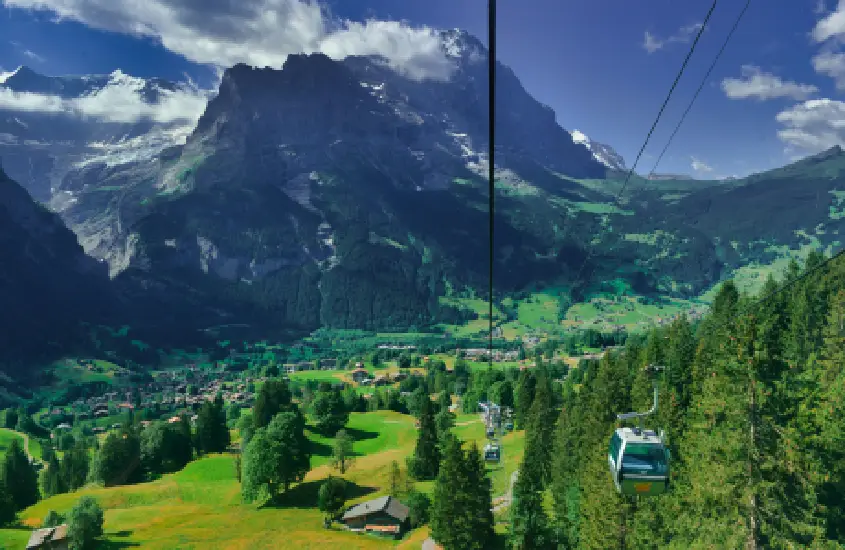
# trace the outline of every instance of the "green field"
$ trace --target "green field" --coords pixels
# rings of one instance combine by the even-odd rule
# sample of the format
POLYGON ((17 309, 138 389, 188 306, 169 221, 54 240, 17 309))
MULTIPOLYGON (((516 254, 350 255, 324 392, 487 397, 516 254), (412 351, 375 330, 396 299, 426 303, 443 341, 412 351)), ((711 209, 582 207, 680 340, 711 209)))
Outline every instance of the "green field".
POLYGON ((7 450, 11 444, 13 440, 17 439, 23 446, 23 437, 18 433, 4 428, 0 428, 0 456, 4 455, 7 450))
MULTIPOLYGON (((23 511, 19 516, 27 529, 0 529, 0 548, 19 548, 24 546, 31 528, 39 527, 48 510, 66 512, 82 494, 96 496, 105 510, 105 529, 108 548, 138 547, 167 549, 231 548, 238 549, 282 548, 417 549, 427 534, 426 528, 413 532, 402 541, 350 533, 338 528, 327 530, 322 527, 321 514, 316 507, 316 494, 320 483, 328 474, 339 475, 327 465, 328 458, 321 452, 312 458, 312 469, 303 483, 294 486, 278 505, 264 506, 242 504, 231 455, 213 455, 194 461, 182 471, 148 483, 114 488, 88 487, 75 493, 51 497, 23 511)), ((412 453, 416 439, 413 417, 387 411, 352 414, 347 428, 360 436, 353 449, 359 455, 351 469, 343 476, 352 483, 350 504, 385 494, 391 462, 395 460, 404 467, 404 459, 412 453)), ((504 437, 504 463, 489 469, 495 497, 506 491, 509 477, 521 457, 523 434, 519 432, 504 437)), ((458 415, 455 432, 459 437, 484 444, 483 426, 478 415, 458 415)), ((317 446, 330 445, 330 440, 310 435, 317 446)), ((433 482, 417 483, 418 489, 429 492, 433 489, 433 482)))
MULTIPOLYGON (((2 457, 14 439, 18 439, 21 445, 24 445, 25 437, 22 433, 0 427, 0 457, 2 457)), ((30 437, 28 440, 28 450, 35 459, 40 460, 42 457, 42 450, 41 445, 38 440, 30 437)))
MULTIPOLYGON (((357 458, 381 452, 407 448, 409 445, 413 445, 416 439, 416 431, 413 417, 401 415, 387 411, 378 411, 366 413, 352 413, 345 428, 347 432, 354 440, 353 451, 357 458)), ((330 461, 333 438, 324 436, 310 431, 307 436, 313 442, 312 453, 312 467, 320 466, 326 464, 330 461)))
POLYGON ((592 328, 599 330, 609 330, 618 325, 624 326, 627 331, 642 331, 657 323, 660 319, 667 320, 682 313, 694 310, 703 310, 706 306, 702 303, 687 300, 673 299, 666 299, 663 303, 644 304, 639 297, 629 296, 622 296, 617 298, 601 297, 595 297, 586 303, 575 304, 568 310, 564 324, 571 327, 592 328))

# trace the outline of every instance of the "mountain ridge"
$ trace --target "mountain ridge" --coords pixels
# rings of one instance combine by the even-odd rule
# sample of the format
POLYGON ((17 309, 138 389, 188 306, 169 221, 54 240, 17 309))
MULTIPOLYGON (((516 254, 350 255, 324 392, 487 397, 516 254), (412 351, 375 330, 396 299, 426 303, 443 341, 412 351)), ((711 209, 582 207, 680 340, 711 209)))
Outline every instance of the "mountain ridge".
MULTIPOLYGON (((62 179, 61 216, 76 231, 86 251, 109 264, 114 279, 158 288, 163 296, 187 292, 186 308, 202 306, 228 319, 251 319, 305 331, 320 327, 402 330, 466 318, 467 313, 444 302, 443 297, 482 295, 487 275, 486 49, 467 34, 444 33, 444 47, 456 64, 450 80, 420 82, 396 72, 377 57, 350 57, 336 61, 322 54, 291 55, 280 70, 237 65, 225 70, 219 87, 184 142, 147 157, 116 165, 93 163, 70 172, 62 179)), ((498 83, 500 87, 495 268, 497 294, 506 295, 537 286, 557 288, 577 301, 617 280, 636 293, 695 297, 745 263, 771 259, 770 247, 804 246, 806 238, 795 233, 821 227, 829 233, 812 233, 821 245, 835 242, 839 221, 827 211, 837 205, 836 182, 813 179, 814 193, 832 197, 824 205, 808 203, 803 194, 781 229, 771 227, 778 202, 793 192, 788 185, 768 185, 779 173, 728 182, 672 178, 649 181, 636 176, 620 206, 614 197, 621 171, 599 161, 580 134, 560 127, 552 110, 531 97, 511 70, 502 65, 498 83), (758 186, 766 199, 757 211, 748 207, 758 186), (732 230, 743 236, 742 243, 730 244, 732 230)), ((835 155, 817 162, 822 172, 839 161, 835 155)), ((800 165, 789 177, 804 178, 800 165)))

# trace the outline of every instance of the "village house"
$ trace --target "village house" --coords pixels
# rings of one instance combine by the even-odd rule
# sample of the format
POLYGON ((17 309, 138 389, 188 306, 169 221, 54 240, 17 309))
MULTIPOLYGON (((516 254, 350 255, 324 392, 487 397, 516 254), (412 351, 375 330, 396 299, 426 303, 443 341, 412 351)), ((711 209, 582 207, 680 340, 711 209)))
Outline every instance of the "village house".
POLYGON ((26 550, 44 549, 57 550, 66 550, 69 548, 68 529, 67 524, 62 524, 58 526, 39 529, 32 532, 29 540, 27 543, 26 550))
POLYGON ((361 368, 356 368, 351 374, 353 382, 360 383, 365 379, 369 377, 369 373, 365 369, 361 368))
POLYGON ((342 517, 342 521, 350 530, 392 534, 398 538, 408 526, 409 508, 392 496, 385 496, 359 504, 350 508, 342 517))

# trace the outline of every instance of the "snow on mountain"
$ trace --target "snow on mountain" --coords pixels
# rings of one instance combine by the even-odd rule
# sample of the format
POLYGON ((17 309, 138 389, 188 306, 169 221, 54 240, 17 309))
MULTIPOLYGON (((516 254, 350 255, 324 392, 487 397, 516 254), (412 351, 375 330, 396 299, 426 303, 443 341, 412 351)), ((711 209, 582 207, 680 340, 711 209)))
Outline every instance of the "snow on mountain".
POLYGON ((113 166, 152 158, 167 147, 183 143, 207 104, 209 93, 190 83, 174 83, 158 78, 145 79, 132 76, 118 70, 105 75, 63 76, 44 76, 23 65, 11 73, 0 74, 0 158, 7 173, 26 188, 36 199, 46 202, 64 190, 64 181, 71 172, 94 163, 113 166))
POLYGON ((576 129, 570 132, 573 140, 576 144, 580 144, 587 148, 592 154, 595 159, 610 168, 620 170, 626 170, 625 162, 622 156, 609 146, 604 144, 593 141, 581 131, 576 129))

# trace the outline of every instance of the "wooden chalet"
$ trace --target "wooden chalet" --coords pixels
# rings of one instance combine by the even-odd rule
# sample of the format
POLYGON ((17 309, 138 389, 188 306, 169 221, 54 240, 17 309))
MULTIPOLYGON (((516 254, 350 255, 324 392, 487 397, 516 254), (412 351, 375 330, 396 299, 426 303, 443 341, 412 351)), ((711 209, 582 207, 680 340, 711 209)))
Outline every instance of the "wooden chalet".
POLYGON ((408 526, 409 508, 392 496, 385 496, 362 503, 352 507, 343 515, 342 522, 351 530, 393 535, 398 538, 404 533, 408 526))
POLYGON ((36 550, 34 549, 44 550, 48 549, 53 550, 65 550, 69 549, 68 528, 67 524, 58 525, 60 526, 38 529, 32 532, 29 540, 26 546, 26 550, 36 550))

